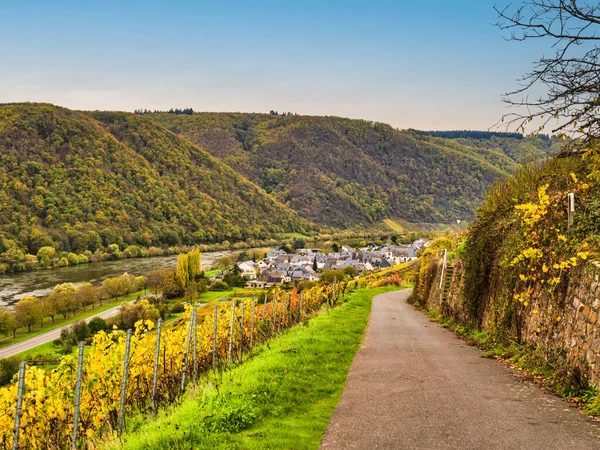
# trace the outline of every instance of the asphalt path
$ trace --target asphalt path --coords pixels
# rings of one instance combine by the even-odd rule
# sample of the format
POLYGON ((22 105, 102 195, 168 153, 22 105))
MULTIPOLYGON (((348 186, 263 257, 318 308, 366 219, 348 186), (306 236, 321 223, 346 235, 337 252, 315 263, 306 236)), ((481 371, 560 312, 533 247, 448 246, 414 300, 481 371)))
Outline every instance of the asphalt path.
POLYGON ((331 420, 321 445, 323 449, 419 449, 504 450, 508 449, 547 450, 551 449, 574 450, 600 449, 600 427, 572 405, 528 382, 514 370, 499 362, 482 357, 482 352, 455 337, 453 333, 430 321, 406 302, 410 291, 398 291, 379 295, 374 299, 370 322, 364 341, 353 362, 343 394, 331 420))
MULTIPOLYGON (((0 349, 0 359, 12 356, 25 351, 33 349, 33 348, 59 338, 62 330, 70 327, 73 324, 69 324, 47 332, 0 349)), ((119 310, 120 305, 119 305, 89 317, 83 320, 88 323, 95 317, 106 319, 117 315, 119 310)))

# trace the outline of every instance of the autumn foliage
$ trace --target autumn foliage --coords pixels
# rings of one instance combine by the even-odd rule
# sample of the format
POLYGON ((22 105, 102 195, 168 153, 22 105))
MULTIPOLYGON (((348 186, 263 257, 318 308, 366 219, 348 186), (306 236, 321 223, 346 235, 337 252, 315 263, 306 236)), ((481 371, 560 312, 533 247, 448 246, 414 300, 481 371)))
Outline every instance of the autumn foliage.
MULTIPOLYGON (((73 425, 74 403, 77 357, 65 356, 56 369, 49 371, 33 366, 27 366, 20 435, 20 448, 63 448, 70 442, 73 425)), ((113 433, 117 424, 125 347, 125 332, 116 330, 109 333, 102 331, 95 335, 93 343, 84 360, 81 407, 79 429, 81 440, 99 439, 113 433)), ((277 293, 253 310, 253 301, 240 300, 235 307, 236 312, 233 339, 233 358, 248 348, 251 337, 254 343, 263 340, 313 314, 325 303, 334 305, 346 287, 345 282, 334 285, 319 285, 299 296, 295 291, 277 293)), ((148 319, 136 323, 131 342, 128 383, 126 398, 126 411, 150 411, 153 370, 156 339, 155 324, 148 319)), ((182 318, 170 326, 162 327, 156 401, 160 404, 170 403, 181 394, 181 382, 192 307, 188 306, 182 318)), ((195 370, 200 372, 209 370, 212 366, 214 320, 211 309, 200 309, 195 331, 197 338, 197 360, 195 370)), ((0 448, 11 448, 17 393, 17 380, 9 386, 0 390, 0 448)), ((232 303, 218 307, 217 324, 217 363, 225 363, 228 354, 232 303)), ((186 379, 191 380, 194 369, 190 355, 186 379)))

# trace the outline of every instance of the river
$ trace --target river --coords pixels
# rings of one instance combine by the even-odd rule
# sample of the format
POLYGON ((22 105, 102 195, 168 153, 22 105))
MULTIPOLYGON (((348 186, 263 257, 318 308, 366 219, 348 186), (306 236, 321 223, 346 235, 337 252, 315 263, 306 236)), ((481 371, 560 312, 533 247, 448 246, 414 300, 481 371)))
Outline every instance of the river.
MULTIPOLYGON (((39 296, 47 295, 58 284, 69 282, 74 284, 86 282, 98 285, 106 278, 118 276, 126 272, 135 276, 146 275, 156 269, 175 266, 178 255, 156 257, 127 259, 108 261, 56 269, 40 270, 10 274, 0 275, 0 306, 12 305, 21 297, 30 295, 39 296)), ((205 271, 219 258, 230 255, 232 251, 218 251, 202 253, 202 267, 205 271)))

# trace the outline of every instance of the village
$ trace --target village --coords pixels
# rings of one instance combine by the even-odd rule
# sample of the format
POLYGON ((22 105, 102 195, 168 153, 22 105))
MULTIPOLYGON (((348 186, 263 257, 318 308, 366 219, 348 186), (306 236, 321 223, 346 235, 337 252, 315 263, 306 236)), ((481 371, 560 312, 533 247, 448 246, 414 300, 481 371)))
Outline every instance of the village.
MULTIPOLYGON (((350 267, 354 269, 353 273, 359 274, 393 266, 417 258, 417 252, 423 247, 427 246, 427 240, 419 239, 408 245, 399 245, 385 244, 381 246, 371 243, 361 249, 355 249, 342 245, 338 252, 324 253, 320 250, 307 248, 299 249, 294 253, 288 253, 281 249, 273 250, 267 253, 263 259, 259 261, 248 260, 235 263, 236 270, 246 281, 246 287, 262 289, 284 284, 293 284, 303 281, 318 281, 322 273, 332 270, 344 270, 350 267)), ((211 281, 222 280, 224 273, 215 276, 211 281)))

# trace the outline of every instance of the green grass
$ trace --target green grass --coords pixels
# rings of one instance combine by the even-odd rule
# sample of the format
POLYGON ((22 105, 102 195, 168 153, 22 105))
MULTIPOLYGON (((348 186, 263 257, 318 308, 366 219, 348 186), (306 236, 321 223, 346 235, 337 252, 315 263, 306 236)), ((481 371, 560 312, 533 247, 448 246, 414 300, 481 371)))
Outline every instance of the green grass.
POLYGON ((392 231, 397 233, 420 232, 433 232, 446 231, 452 228, 452 225, 439 223, 412 223, 400 218, 390 218, 382 221, 383 225, 392 231))
POLYGON ((310 238, 310 236, 301 233, 295 232, 291 232, 293 233, 285 233, 281 236, 284 238, 290 238, 305 239, 305 240, 310 238))
POLYGON ((211 278, 221 273, 224 270, 218 269, 214 269, 205 272, 205 277, 207 278, 211 278))
POLYGON ((202 303, 209 303, 221 299, 230 297, 235 291, 235 289, 231 289, 226 291, 207 291, 199 294, 198 301, 202 303))
MULTIPOLYGON (((45 363, 40 367, 42 367, 48 370, 55 368, 58 364, 58 359, 66 355, 59 352, 60 348, 53 346, 53 342, 51 341, 44 344, 42 344, 31 349, 17 354, 15 356, 23 360, 32 361, 37 357, 43 357, 45 363)), ((77 355, 78 349, 74 346, 71 355, 77 355)), ((85 355, 89 351, 90 347, 86 346, 84 350, 85 355)))
POLYGON ((136 299, 139 295, 143 295, 143 291, 138 291, 121 298, 117 301, 105 302, 100 306, 84 311, 79 311, 74 315, 70 316, 65 319, 61 316, 56 317, 54 324, 49 318, 45 319, 43 327, 37 326, 33 327, 30 333, 24 328, 18 330, 15 337, 10 336, 5 338, 0 341, 0 349, 13 344, 21 342, 28 339, 63 326, 82 320, 112 308, 126 302, 136 299))
MULTIPOLYGON (((332 310, 326 310, 303 325, 298 326, 257 348, 253 357, 243 364, 217 375, 210 375, 196 396, 189 394, 182 403, 163 412, 153 421, 134 416, 128 420, 131 431, 125 435, 124 449, 219 449, 271 449, 276 448, 317 449, 345 385, 349 368, 362 340, 370 316, 372 296, 399 288, 395 287, 384 287, 372 290, 361 290, 351 294, 343 305, 332 310)), ((106 443, 107 448, 120 448, 120 444, 106 443)))

